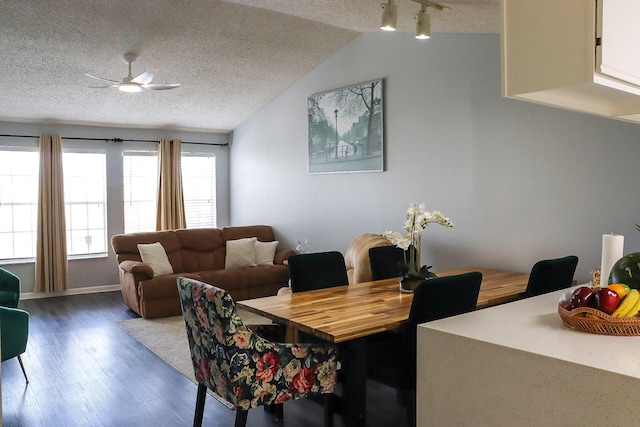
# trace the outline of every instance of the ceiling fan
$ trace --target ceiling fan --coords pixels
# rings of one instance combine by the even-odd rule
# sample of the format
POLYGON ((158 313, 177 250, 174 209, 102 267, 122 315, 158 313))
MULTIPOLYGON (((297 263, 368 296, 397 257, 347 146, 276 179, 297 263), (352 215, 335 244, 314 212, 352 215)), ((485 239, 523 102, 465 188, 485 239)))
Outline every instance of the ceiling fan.
POLYGON ((131 71, 131 65, 138 57, 134 54, 128 53, 123 56, 124 62, 128 64, 128 75, 121 81, 117 81, 100 77, 85 73, 88 77, 110 83, 110 85, 102 86, 91 86, 94 88, 104 88, 117 87, 120 91, 127 92, 140 92, 143 88, 149 90, 164 90, 177 88, 181 85, 175 83, 169 84, 150 84, 153 78, 153 74, 148 72, 141 74, 134 78, 131 71))

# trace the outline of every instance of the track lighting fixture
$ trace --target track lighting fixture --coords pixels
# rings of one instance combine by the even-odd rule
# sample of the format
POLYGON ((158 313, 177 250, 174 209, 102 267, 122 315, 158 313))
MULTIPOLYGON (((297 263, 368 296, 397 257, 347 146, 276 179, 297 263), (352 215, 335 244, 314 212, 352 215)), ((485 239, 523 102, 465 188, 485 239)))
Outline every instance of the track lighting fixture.
POLYGON ((420 10, 416 16, 417 23, 416 24, 416 31, 415 38, 421 40, 430 38, 430 17, 427 11, 427 5, 422 5, 420 10))
POLYGON ((383 12, 381 26, 381 30, 390 31, 395 31, 397 22, 397 5, 393 3, 393 0, 389 0, 388 3, 382 3, 383 12))
MULTIPOLYGON (((450 9, 450 7, 427 0, 411 0, 422 5, 416 16, 416 28, 415 39, 430 39, 430 16, 427 12, 428 6, 441 12, 445 8, 450 9)), ((383 11, 381 29, 387 31, 395 31, 397 22, 397 5, 393 3, 393 0, 388 0, 388 2, 382 4, 383 11)))

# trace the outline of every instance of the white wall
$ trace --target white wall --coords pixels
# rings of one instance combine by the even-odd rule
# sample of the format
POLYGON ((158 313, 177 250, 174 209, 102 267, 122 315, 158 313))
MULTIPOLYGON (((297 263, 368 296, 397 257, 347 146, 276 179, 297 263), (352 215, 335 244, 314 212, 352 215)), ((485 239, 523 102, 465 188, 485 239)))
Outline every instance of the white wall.
POLYGON ((381 33, 363 34, 286 91, 234 131, 231 149, 230 184, 232 224, 236 225, 256 223, 272 224, 281 241, 293 248, 299 238, 308 237, 312 251, 337 249, 344 253, 352 239, 362 232, 400 231, 408 202, 426 202, 428 210, 440 209, 456 223, 450 230, 434 225, 423 236, 423 263, 433 264, 435 270, 466 265, 504 268, 527 272, 538 259, 574 254, 580 257, 576 279, 587 282, 589 271, 600 264, 602 234, 612 232, 625 235, 625 252, 640 251, 640 233, 633 228, 640 219, 640 125, 632 124, 502 98, 500 91, 500 40, 498 35, 435 35, 427 42, 418 42, 410 35, 381 33), (311 175, 307 173, 307 97, 313 94, 378 78, 385 79, 385 172, 311 175))
MULTIPOLYGON (((42 133, 58 133, 62 136, 63 148, 74 147, 89 147, 106 150, 107 158, 107 228, 107 236, 110 242, 111 235, 124 233, 122 165, 122 153, 128 149, 157 149, 157 143, 135 142, 127 142, 119 143, 98 141, 76 140, 64 139, 73 137, 115 139, 157 140, 161 138, 177 138, 188 142, 217 143, 223 144, 229 142, 229 136, 224 134, 184 132, 160 129, 154 130, 130 129, 44 124, 27 124, 0 122, 0 135, 38 135, 42 133)), ((117 263, 109 242, 108 257, 101 258, 69 260, 69 281, 68 285, 70 289, 119 284, 117 263)), ((218 226, 229 226, 229 147, 183 144, 183 150, 212 153, 216 155, 218 226)), ((0 266, 21 277, 22 292, 33 292, 35 271, 33 262, 14 264, 3 261, 0 266)), ((0 145, 29 145, 37 148, 38 138, 9 138, 0 136, 0 145)))

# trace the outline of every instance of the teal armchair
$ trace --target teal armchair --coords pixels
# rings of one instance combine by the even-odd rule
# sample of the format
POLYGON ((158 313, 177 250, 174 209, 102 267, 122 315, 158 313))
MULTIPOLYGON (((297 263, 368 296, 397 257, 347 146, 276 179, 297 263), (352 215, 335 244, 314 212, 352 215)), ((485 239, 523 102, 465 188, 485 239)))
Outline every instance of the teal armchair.
POLYGON ((2 362, 17 357, 24 375, 27 384, 29 381, 20 355, 25 352, 28 338, 29 320, 29 313, 23 310, 15 308, 0 307, 0 337, 1 347, 0 349, 2 362))
POLYGON ((17 308, 19 303, 21 290, 21 286, 19 277, 4 269, 0 268, 0 306, 6 307, 17 308))

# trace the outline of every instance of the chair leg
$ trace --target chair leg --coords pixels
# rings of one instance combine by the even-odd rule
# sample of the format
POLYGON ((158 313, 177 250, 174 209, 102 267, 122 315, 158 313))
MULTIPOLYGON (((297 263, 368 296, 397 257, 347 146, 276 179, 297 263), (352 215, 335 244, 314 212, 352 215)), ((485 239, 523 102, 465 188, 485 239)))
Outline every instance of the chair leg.
POLYGON ((416 390, 406 390, 404 394, 405 398, 407 416, 408 426, 411 427, 416 427, 416 420, 417 416, 416 415, 417 410, 416 401, 416 390))
POLYGON ((283 404, 282 403, 278 404, 273 403, 275 404, 265 405, 264 407, 264 411, 270 414, 274 415, 275 419, 278 421, 282 421, 284 418, 283 408, 283 404))
POLYGON ((324 427, 333 427, 334 423, 333 424, 334 419, 333 408, 333 393, 328 393, 323 395, 324 417, 324 427))
POLYGON ((281 404, 276 404, 274 405, 274 409, 275 417, 277 421, 282 421, 284 418, 283 403, 279 403, 281 404))
POLYGON ((201 427, 202 425, 203 416, 206 399, 206 395, 207 387, 199 382, 198 387, 196 404, 194 420, 193 427, 201 427))
POLYGON ((236 414, 235 423, 234 427, 245 427, 246 425, 248 410, 245 410, 237 409, 236 414))
POLYGON ((27 384, 29 383, 29 379, 28 379, 24 365, 22 360, 21 355, 18 355, 17 357, 21 368, 27 384))

